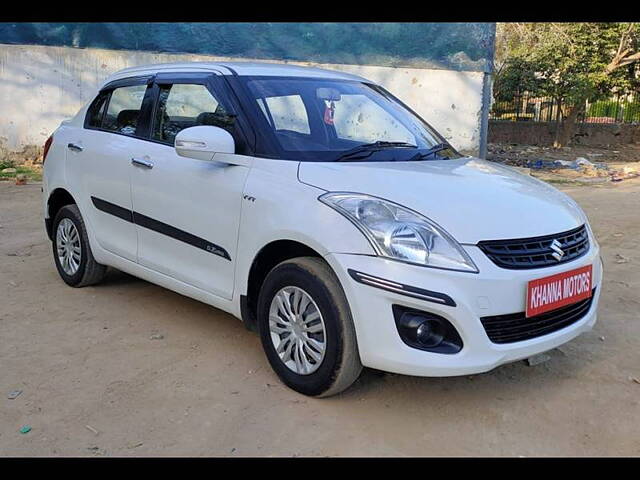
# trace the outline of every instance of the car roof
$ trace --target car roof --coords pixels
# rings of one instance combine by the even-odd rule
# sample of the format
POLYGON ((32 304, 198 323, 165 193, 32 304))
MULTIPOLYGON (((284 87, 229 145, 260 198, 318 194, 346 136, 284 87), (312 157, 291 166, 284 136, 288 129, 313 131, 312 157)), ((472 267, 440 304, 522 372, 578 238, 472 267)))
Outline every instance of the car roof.
POLYGON ((257 62, 189 62, 154 64, 132 67, 117 71, 105 80, 105 84, 115 80, 135 76, 151 75, 156 73, 201 72, 214 71, 226 75, 253 76, 279 76, 336 79, 341 80, 369 81, 362 77, 333 70, 281 63, 257 62))

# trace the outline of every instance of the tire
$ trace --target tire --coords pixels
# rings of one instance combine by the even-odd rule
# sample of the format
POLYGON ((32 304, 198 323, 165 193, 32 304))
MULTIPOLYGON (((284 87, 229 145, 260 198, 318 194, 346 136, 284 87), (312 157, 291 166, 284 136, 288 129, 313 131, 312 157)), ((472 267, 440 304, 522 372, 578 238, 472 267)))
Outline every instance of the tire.
POLYGON ((107 271, 107 267, 96 262, 93 256, 88 239, 87 230, 77 205, 73 204, 62 207, 55 216, 53 224, 52 246, 54 261, 59 274, 64 281, 69 285, 73 287, 82 287, 97 284, 103 279, 107 271), (59 244, 65 244, 59 235, 59 228, 61 223, 72 231, 69 222, 75 227, 75 231, 77 235, 70 235, 74 240, 78 238, 80 251, 79 255, 80 259, 78 263, 77 268, 73 268, 68 265, 62 265, 58 252, 59 248, 59 244), (68 270, 70 267, 72 271, 65 271, 65 266, 68 270))
MULTIPOLYGON (((282 381, 290 388, 305 395, 317 397, 327 397, 342 392, 357 380, 363 368, 359 357, 356 336, 349 306, 339 281, 328 265, 321 259, 314 257, 299 257, 280 263, 269 272, 262 286, 258 301, 258 327, 263 347, 270 365, 282 381), (322 323, 323 334, 305 332, 305 346, 298 351, 298 360, 303 364, 301 351, 305 354, 307 364, 313 359, 309 353, 318 354, 319 349, 311 349, 309 337, 324 339, 324 352, 321 360, 311 364, 307 371, 302 373, 293 370, 300 365, 295 359, 296 348, 292 348, 291 358, 288 366, 277 351, 276 343, 281 342, 288 346, 284 339, 293 334, 271 332, 270 316, 275 310, 278 320, 272 323, 277 329, 292 328, 295 322, 298 333, 303 319, 316 318, 301 327, 317 330, 322 323), (286 323, 281 321, 286 315, 282 314, 276 296, 282 292, 294 301, 288 307, 294 307, 296 295, 301 299, 297 305, 301 305, 299 320, 286 323), (317 310, 321 317, 315 315, 317 310)), ((287 358, 287 347, 282 354, 287 358)))

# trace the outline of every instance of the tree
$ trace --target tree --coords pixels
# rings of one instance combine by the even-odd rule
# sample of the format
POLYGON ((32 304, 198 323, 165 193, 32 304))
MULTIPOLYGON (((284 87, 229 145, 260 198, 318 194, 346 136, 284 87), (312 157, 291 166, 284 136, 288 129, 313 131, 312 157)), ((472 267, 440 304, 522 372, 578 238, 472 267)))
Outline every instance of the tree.
POLYGON ((496 51, 496 71, 494 97, 498 99, 511 97, 526 90, 535 95, 552 97, 557 107, 555 147, 567 145, 573 137, 577 117, 582 114, 587 100, 593 101, 609 97, 613 93, 621 94, 640 91, 639 73, 640 57, 640 29, 637 23, 517 23, 499 25, 497 30, 496 51))

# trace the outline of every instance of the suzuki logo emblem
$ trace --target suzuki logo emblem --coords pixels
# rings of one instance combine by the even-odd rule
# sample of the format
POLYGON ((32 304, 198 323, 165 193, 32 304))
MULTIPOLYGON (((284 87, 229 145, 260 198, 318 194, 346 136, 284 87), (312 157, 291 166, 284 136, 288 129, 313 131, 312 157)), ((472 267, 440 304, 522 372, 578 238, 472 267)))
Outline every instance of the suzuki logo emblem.
POLYGON ((559 241, 554 239, 550 246, 550 247, 553 251, 552 256, 558 261, 562 260, 563 256, 564 258, 565 252, 561 249, 562 245, 559 241))

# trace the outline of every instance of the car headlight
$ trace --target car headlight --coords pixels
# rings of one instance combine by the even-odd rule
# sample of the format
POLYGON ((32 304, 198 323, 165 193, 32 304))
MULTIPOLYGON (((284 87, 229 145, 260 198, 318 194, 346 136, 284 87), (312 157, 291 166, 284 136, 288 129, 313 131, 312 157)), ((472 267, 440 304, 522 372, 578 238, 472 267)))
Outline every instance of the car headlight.
POLYGON ((427 218, 407 208, 389 201, 363 194, 335 192, 330 192, 320 196, 319 200, 333 208, 353 222, 369 240, 378 255, 415 264, 438 268, 477 273, 478 269, 464 249, 443 229, 427 218))

